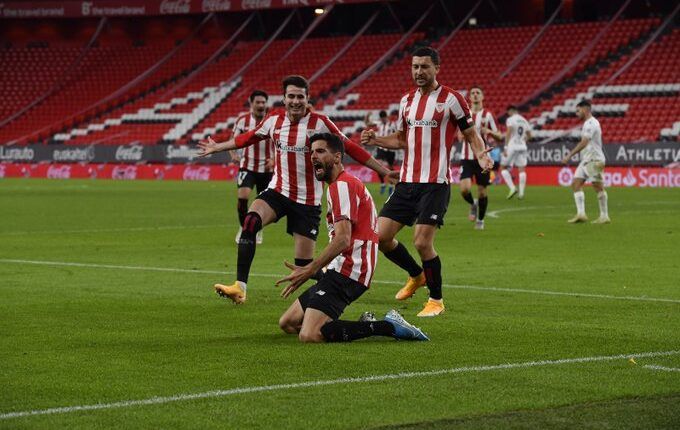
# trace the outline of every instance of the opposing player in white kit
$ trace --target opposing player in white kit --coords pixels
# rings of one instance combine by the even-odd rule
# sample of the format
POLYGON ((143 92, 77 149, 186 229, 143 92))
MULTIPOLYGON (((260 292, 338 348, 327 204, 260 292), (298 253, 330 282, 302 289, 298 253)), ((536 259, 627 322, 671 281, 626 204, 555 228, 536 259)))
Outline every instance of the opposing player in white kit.
POLYGON ((605 165, 605 158, 602 146, 602 131, 599 121, 592 116, 591 105, 588 101, 582 101, 577 105, 576 112, 577 116, 584 122, 580 141, 561 162, 566 165, 575 154, 582 152, 582 156, 572 182, 572 187, 577 210, 577 214, 567 222, 571 223, 580 223, 588 220, 585 210, 585 195, 582 189, 584 184, 588 180, 592 182, 593 187, 596 191, 599 204, 600 214, 599 218, 592 222, 596 224, 606 224, 611 222, 608 213, 608 197, 603 185, 603 173, 605 165))
POLYGON ((507 198, 510 199, 517 194, 517 189, 514 184, 510 170, 514 167, 517 167, 519 174, 519 191, 518 198, 523 199, 527 178, 525 168, 527 164, 527 142, 531 137, 531 127, 529 123, 523 116, 519 114, 516 106, 509 106, 507 110, 508 118, 506 121, 506 141, 505 146, 506 156, 501 161, 501 175, 509 188, 509 192, 507 198))

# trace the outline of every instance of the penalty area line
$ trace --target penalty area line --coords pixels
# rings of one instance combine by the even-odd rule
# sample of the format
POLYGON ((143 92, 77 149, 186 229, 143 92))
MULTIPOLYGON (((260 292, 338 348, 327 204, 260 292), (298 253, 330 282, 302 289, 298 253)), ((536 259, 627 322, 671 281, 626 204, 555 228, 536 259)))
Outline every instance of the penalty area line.
POLYGON ((669 356, 680 354, 680 349, 671 351, 663 351, 574 358, 569 358, 488 365, 462 367, 425 371, 375 375, 361 377, 343 378, 271 385, 243 387, 194 393, 179 394, 170 396, 160 396, 143 399, 60 407, 25 411, 7 412, 0 413, 0 420, 32 416, 62 414, 76 412, 128 408, 137 406, 156 405, 184 401, 217 398, 241 394, 278 391, 336 385, 343 385, 386 381, 445 375, 486 372, 491 371, 584 363, 603 362, 622 360, 633 358, 645 358, 669 356))
MULTIPOLYGON (((530 294, 553 296, 580 297, 613 300, 622 300, 646 302, 680 303, 680 299, 674 299, 650 297, 628 296, 622 296, 588 293, 525 289, 517 288, 487 287, 482 286, 464 285, 443 284, 442 287, 450 289, 470 290, 496 292, 530 294)), ((236 275, 234 271, 225 271, 194 269, 186 269, 166 267, 141 266, 119 265, 92 263, 67 262, 14 259, 0 259, 0 263, 65 267, 74 267, 104 269, 182 273, 229 275, 236 275)), ((277 279, 282 278, 286 274, 251 273, 250 276, 256 277, 273 278, 277 279)), ((400 281, 373 280, 373 284, 402 285, 400 281)))

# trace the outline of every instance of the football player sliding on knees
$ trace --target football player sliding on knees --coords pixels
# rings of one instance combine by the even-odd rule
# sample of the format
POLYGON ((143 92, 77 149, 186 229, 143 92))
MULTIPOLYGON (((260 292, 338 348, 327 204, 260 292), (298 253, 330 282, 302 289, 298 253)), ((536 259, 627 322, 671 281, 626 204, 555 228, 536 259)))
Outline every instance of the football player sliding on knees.
POLYGON ((238 246, 236 281, 232 285, 215 284, 215 290, 220 296, 230 299, 237 304, 245 303, 248 278, 256 250, 256 236, 264 227, 286 217, 287 233, 293 236, 295 265, 304 267, 312 261, 319 229, 321 210, 322 183, 315 178, 310 155, 310 136, 317 133, 332 133, 342 140, 350 157, 374 170, 382 177, 395 177, 397 172, 391 172, 358 145, 347 138, 327 116, 310 110, 308 105, 309 85, 306 79, 300 76, 287 76, 282 82, 285 109, 272 110, 256 127, 225 142, 216 142, 211 138, 198 144, 200 156, 207 156, 213 153, 247 147, 266 139, 272 139, 275 147, 274 175, 266 190, 258 195, 251 205, 244 219, 238 246))
POLYGON ((284 262, 293 272, 276 282, 283 286, 282 297, 287 298, 323 268, 327 269, 319 281, 305 291, 295 300, 280 318, 279 324, 284 333, 297 334, 301 342, 346 342, 373 336, 384 336, 410 340, 430 340, 421 330, 409 323, 395 310, 388 311, 383 320, 379 321, 365 312, 360 321, 348 321, 339 319, 345 308, 368 290, 377 262, 378 247, 377 214, 371 195, 360 180, 344 171, 342 160, 345 148, 341 139, 332 133, 321 133, 311 137, 311 157, 315 179, 328 183, 327 194, 327 218, 330 241, 317 257, 304 267, 284 262))

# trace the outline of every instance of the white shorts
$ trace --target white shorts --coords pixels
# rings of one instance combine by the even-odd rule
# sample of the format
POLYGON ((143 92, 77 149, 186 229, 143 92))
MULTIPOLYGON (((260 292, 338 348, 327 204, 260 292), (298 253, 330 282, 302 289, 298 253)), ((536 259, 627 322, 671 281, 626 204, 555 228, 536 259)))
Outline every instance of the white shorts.
POLYGON ((600 160, 582 160, 579 164, 574 175, 574 179, 575 178, 581 179, 585 181, 596 182, 603 182, 603 175, 605 164, 605 162, 600 160))
POLYGON ((507 156, 501 158, 501 165, 506 166, 510 168, 514 167, 518 167, 522 168, 527 166, 527 149, 521 149, 507 148, 507 156))

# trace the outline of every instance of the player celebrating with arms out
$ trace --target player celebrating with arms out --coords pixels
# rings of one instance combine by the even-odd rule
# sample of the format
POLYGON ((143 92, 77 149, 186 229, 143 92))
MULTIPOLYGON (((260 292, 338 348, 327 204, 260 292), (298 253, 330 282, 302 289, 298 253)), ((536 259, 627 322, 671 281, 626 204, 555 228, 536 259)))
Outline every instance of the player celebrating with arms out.
POLYGON ((327 116, 308 110, 309 84, 305 78, 296 75, 287 77, 282 81, 285 110, 278 109, 271 112, 254 129, 225 142, 217 143, 210 139, 199 143, 199 156, 205 156, 217 152, 250 146, 269 138, 273 139, 276 149, 274 175, 267 189, 253 201, 243 223, 243 229, 238 248, 237 267, 237 281, 231 285, 216 284, 215 289, 218 294, 239 304, 245 302, 247 284, 251 266, 256 250, 256 235, 262 228, 287 216, 287 232, 293 236, 295 245, 295 264, 302 267, 312 261, 320 222, 322 185, 315 177, 311 162, 309 137, 317 133, 329 132, 337 135, 344 141, 348 155, 363 164, 373 169, 381 176, 394 176, 391 172, 369 155, 365 150, 342 134, 334 123, 327 116))
POLYGON ((574 224, 588 221, 585 210, 585 195, 582 189, 586 180, 590 180, 597 193, 600 212, 600 217, 592 222, 596 224, 607 224, 611 222, 608 213, 608 196, 603 183, 603 174, 605 163, 605 158, 602 146, 602 131, 599 121, 592 114, 590 102, 584 100, 577 104, 576 115, 584 122, 580 141, 561 162, 566 165, 573 156, 582 151, 582 157, 574 175, 572 185, 577 214, 567 222, 574 224))
POLYGON ((436 76, 440 68, 439 52, 430 47, 421 47, 413 52, 411 69, 413 81, 419 87, 402 97, 397 122, 397 132, 389 136, 379 137, 371 130, 362 131, 362 143, 393 149, 404 148, 404 160, 401 168, 400 181, 380 212, 379 222, 380 249, 389 260, 408 272, 409 277, 405 285, 396 295, 397 300, 404 300, 413 296, 417 289, 427 284, 431 297, 417 316, 430 317, 441 314, 445 309, 442 296, 441 261, 433 245, 437 228, 442 226, 450 197, 450 176, 449 161, 457 127, 461 129, 465 139, 469 142, 482 170, 490 170, 494 164, 485 152, 484 145, 474 126, 466 101, 461 94, 437 83, 436 76), (411 226, 415 223, 414 243, 422 262, 422 267, 417 263, 404 246, 395 239, 396 234, 406 225, 411 226))
POLYGON ((299 267, 286 262, 286 266, 293 270, 291 274, 279 280, 276 285, 288 283, 280 295, 287 297, 322 268, 327 266, 327 271, 319 281, 299 296, 279 320, 279 325, 284 332, 298 335, 301 342, 337 342, 350 341, 371 336, 391 336, 398 339, 429 340, 423 332, 408 323, 394 310, 389 311, 383 321, 347 321, 338 319, 348 305, 360 297, 369 287, 377 262, 378 249, 377 214, 371 195, 359 179, 345 172, 342 163, 344 145, 338 136, 328 133, 311 136, 311 158, 316 179, 327 183, 327 218, 330 242, 320 255, 305 267, 299 267))
MULTIPOLYGON (((253 188, 257 187, 257 192, 261 193, 266 189, 273 176, 273 159, 274 149, 272 139, 265 139, 242 150, 233 151, 232 160, 240 162, 237 180, 237 193, 238 203, 237 207, 240 227, 235 240, 239 243, 243 226, 248 208, 248 201, 253 188)), ((260 90, 254 90, 249 97, 249 112, 238 117, 234 125, 234 137, 253 129, 264 118, 267 108, 268 93, 260 90)), ((262 230, 256 234, 256 240, 258 244, 262 243, 262 230)))

